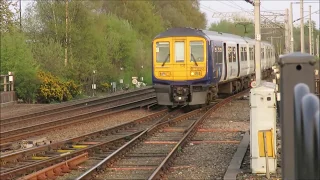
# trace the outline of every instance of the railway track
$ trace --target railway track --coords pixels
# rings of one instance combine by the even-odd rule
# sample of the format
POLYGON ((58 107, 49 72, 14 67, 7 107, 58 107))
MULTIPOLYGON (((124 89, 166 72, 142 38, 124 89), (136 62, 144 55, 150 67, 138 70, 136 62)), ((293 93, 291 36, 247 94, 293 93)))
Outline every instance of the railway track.
POLYGON ((84 135, 80 137, 74 138, 61 142, 55 143, 40 147, 30 149, 15 153, 10 154, 0 157, 1 164, 0 179, 4 180, 15 179, 24 175, 28 175, 25 179, 33 179, 30 177, 45 177, 52 178, 49 173, 54 171, 59 172, 64 168, 64 171, 68 171, 62 162, 75 158, 76 160, 85 158, 86 159, 89 154, 90 159, 99 161, 106 157, 131 139, 138 135, 144 130, 149 127, 160 122, 172 117, 180 112, 177 110, 169 113, 166 109, 161 111, 136 120, 112 128, 84 135), (56 164, 62 165, 60 167, 56 164))
POLYGON ((206 117, 213 111, 237 97, 248 91, 246 91, 230 97, 229 97, 214 105, 195 110, 164 122, 156 124, 148 129, 145 130, 97 164, 77 178, 78 180, 83 179, 126 179, 130 176, 130 179, 157 179, 162 178, 166 171, 170 166, 174 158, 181 149, 192 137, 195 133, 197 128, 206 117), (131 169, 130 173, 122 172, 120 170, 131 169))
POLYGON ((9 118, 1 119, 0 124, 2 129, 12 126, 12 125, 28 121, 28 122, 37 119, 42 119, 48 117, 60 115, 64 115, 73 111, 79 111, 85 109, 91 108, 108 104, 116 103, 117 101, 121 101, 127 98, 131 98, 137 96, 154 93, 154 89, 150 88, 143 88, 145 89, 141 89, 125 93, 112 96, 103 97, 103 98, 84 100, 86 101, 77 102, 59 106, 54 108, 49 109, 45 109, 42 111, 14 117, 9 118))
POLYGON ((79 115, 67 118, 63 118, 48 122, 38 124, 21 128, 16 129, 3 132, 0 133, 0 138, 1 136, 0 142, 1 142, 0 146, 1 152, 11 147, 10 142, 12 146, 16 146, 16 141, 24 139, 41 134, 45 132, 51 131, 55 129, 58 129, 88 121, 108 115, 137 107, 141 107, 152 104, 156 103, 156 99, 153 92, 149 92, 139 96, 135 95, 131 97, 124 98, 123 101, 117 100, 116 105, 103 109, 87 113, 79 114, 79 115))

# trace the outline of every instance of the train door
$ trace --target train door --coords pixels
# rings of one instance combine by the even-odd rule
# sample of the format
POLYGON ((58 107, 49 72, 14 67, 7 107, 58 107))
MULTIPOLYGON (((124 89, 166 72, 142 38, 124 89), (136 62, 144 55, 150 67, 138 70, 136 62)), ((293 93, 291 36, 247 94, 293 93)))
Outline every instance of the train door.
POLYGON ((256 50, 255 49, 255 44, 253 47, 253 55, 254 67, 253 65, 254 69, 254 73, 256 69, 256 58, 255 54, 256 50))
POLYGON ((173 80, 176 81, 186 81, 188 76, 187 73, 187 41, 185 37, 181 37, 177 38, 172 38, 173 40, 173 59, 172 57, 173 63, 173 72, 172 70, 173 76, 173 80))
POLYGON ((235 43, 227 43, 227 80, 229 79, 236 78, 238 73, 238 64, 237 60, 236 45, 235 43))
POLYGON ((254 46, 250 46, 249 48, 250 54, 250 74, 254 73, 255 71, 255 54, 254 49, 255 47, 254 46))
POLYGON ((239 44, 237 44, 236 52, 237 56, 237 58, 236 58, 238 62, 238 69, 237 67, 238 70, 237 77, 241 76, 240 75, 241 70, 243 66, 242 66, 241 62, 240 49, 239 44))
POLYGON ((263 44, 261 44, 261 62, 260 60, 261 64, 261 70, 264 70, 265 68, 265 49, 263 44))
POLYGON ((247 52, 246 50, 245 54, 247 58, 246 64, 248 68, 246 72, 247 75, 250 74, 251 68, 251 59, 252 59, 251 55, 251 51, 249 50, 251 50, 249 44, 246 44, 246 48, 247 52))
POLYGON ((223 49, 222 47, 223 54, 222 69, 221 78, 222 76, 222 81, 225 80, 226 80, 227 76, 227 48, 226 43, 223 43, 223 49))
POLYGON ((172 38, 161 38, 163 39, 158 39, 153 42, 153 50, 154 48, 153 55, 153 70, 154 76, 158 79, 165 80, 169 80, 167 81, 173 80, 173 64, 172 59, 173 61, 172 54, 172 38))
POLYGON ((218 82, 224 79, 225 72, 224 74, 225 69, 223 59, 223 47, 222 42, 216 41, 212 41, 211 40, 212 48, 213 66, 214 72, 213 76, 217 79, 214 79, 218 82))
POLYGON ((239 76, 243 76, 247 74, 248 65, 247 62, 247 56, 246 51, 247 49, 245 45, 244 44, 240 44, 239 47, 239 53, 240 51, 239 56, 241 57, 237 60, 239 60, 240 68, 239 76))

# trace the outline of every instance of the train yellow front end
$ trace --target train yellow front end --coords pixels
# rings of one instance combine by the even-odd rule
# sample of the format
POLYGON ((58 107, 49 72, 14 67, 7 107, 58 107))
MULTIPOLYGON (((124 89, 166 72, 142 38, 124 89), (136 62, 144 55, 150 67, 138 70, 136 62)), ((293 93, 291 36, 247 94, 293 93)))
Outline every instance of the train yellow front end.
POLYGON ((153 53, 153 84, 157 94, 158 104, 171 106, 199 104, 205 104, 206 100, 207 86, 206 80, 207 78, 207 42, 204 37, 194 36, 174 36, 173 32, 171 35, 165 35, 155 38, 152 45, 153 53))

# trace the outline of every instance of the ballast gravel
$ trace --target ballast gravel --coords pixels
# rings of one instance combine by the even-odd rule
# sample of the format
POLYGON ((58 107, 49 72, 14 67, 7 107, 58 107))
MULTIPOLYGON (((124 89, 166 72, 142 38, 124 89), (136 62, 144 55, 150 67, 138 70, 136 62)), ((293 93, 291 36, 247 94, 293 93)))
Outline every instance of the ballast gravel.
POLYGON ((179 153, 166 177, 169 179, 223 179, 225 173, 234 154, 235 153, 244 133, 250 129, 250 115, 249 100, 243 100, 237 99, 225 105, 214 112, 204 121, 200 128, 205 129, 230 130, 237 130, 240 132, 197 132, 190 142, 184 147, 181 153, 179 153), (211 143, 201 142, 202 141, 211 141, 211 143), (213 142, 214 141, 227 141, 225 142, 213 142), (196 141, 200 143, 192 143, 196 141))
POLYGON ((80 136, 89 133, 113 127, 124 123, 129 122, 142 117, 143 117, 156 112, 154 112, 141 109, 136 109, 127 111, 111 115, 108 115, 104 117, 98 118, 92 121, 79 124, 67 127, 63 129, 52 131, 42 135, 37 136, 39 137, 45 137, 49 140, 53 142, 63 141, 64 140, 80 136))
POLYGON ((24 115, 33 112, 37 112, 44 108, 57 106, 58 105, 46 104, 16 104, 8 106, 4 107, 1 107, 1 119, 13 117, 21 115, 24 115))

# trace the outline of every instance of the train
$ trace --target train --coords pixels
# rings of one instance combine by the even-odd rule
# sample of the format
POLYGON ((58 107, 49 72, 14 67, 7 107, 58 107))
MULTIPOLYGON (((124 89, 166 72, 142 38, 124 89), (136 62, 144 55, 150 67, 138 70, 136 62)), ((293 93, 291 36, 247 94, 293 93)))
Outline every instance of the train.
MULTIPOLYGON (((222 94, 233 94, 250 87, 250 83, 255 79, 255 40, 250 38, 227 33, 199 29, 186 27, 180 27, 178 28, 171 28, 157 35, 152 42, 152 84, 155 90, 158 104, 170 107, 193 105, 206 105, 218 98, 222 94)), ((263 79, 272 73, 272 67, 275 63, 275 48, 270 42, 261 41, 261 75, 263 79)))

